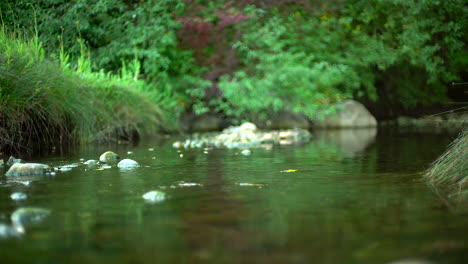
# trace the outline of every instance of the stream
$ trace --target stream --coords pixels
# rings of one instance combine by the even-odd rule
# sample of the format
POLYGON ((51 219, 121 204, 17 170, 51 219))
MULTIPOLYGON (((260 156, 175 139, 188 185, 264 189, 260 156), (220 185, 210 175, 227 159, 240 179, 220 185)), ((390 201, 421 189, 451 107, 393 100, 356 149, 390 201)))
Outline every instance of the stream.
POLYGON ((26 227, 22 234, 14 237, 0 236, 0 263, 114 263, 383 263, 412 259, 432 263, 468 263, 468 216, 452 211, 421 179, 421 173, 445 150, 456 134, 424 134, 394 131, 386 132, 362 129, 314 133, 312 141, 301 145, 277 145, 270 148, 252 148, 249 153, 242 153, 241 149, 177 149, 172 147, 172 143, 183 138, 146 139, 135 145, 86 145, 73 153, 32 158, 31 162, 41 162, 55 167, 75 163, 79 165, 68 171, 59 171, 54 175, 30 177, 5 177, 6 168, 0 175, 0 223, 11 224, 10 216, 19 207, 36 207, 50 210, 50 214, 38 223, 26 227), (98 159, 99 155, 108 150, 118 153, 120 157, 136 160, 141 166, 137 168, 121 169, 114 165, 105 169, 83 165, 79 160, 98 159), (156 202, 147 201, 141 197, 150 190, 161 191, 165 196, 156 202), (27 194, 27 199, 12 199, 11 195, 16 192, 27 194))

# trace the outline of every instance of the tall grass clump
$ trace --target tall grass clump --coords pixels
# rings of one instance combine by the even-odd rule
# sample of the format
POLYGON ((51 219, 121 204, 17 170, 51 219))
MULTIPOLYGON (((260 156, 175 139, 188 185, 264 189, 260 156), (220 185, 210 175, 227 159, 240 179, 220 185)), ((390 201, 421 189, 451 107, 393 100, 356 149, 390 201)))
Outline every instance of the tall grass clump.
POLYGON ((465 191, 468 186, 468 168, 467 164, 468 158, 468 129, 465 129, 453 143, 449 147, 443 155, 439 157, 425 173, 424 178, 430 183, 436 186, 445 187, 451 189, 465 191))
POLYGON ((11 33, 3 25, 0 29, 0 151, 15 151, 19 152, 52 148, 60 145, 97 140, 117 139, 148 131, 155 131, 161 124, 160 119, 162 112, 155 102, 160 98, 142 82, 129 77, 135 73, 129 70, 118 76, 91 71, 89 58, 83 55, 76 66, 68 63, 68 58, 63 51, 58 62, 47 58, 37 36, 29 39, 17 30, 11 33))

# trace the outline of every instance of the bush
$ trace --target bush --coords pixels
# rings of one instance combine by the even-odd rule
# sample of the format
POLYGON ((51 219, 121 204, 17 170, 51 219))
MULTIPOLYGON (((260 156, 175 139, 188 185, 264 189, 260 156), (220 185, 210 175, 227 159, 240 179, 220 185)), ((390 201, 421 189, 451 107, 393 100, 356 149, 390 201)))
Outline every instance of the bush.
POLYGON ((61 54, 62 64, 46 58, 41 43, 35 38, 28 40, 16 33, 8 33, 5 27, 1 27, 0 35, 0 150, 30 151, 34 148, 50 149, 55 146, 85 141, 109 139, 127 135, 133 131, 154 131, 161 123, 162 112, 155 102, 159 102, 156 94, 150 91, 144 83, 124 76, 117 77, 108 74, 91 72, 85 65, 91 65, 86 57, 82 57, 78 68, 73 69, 67 63, 67 55, 61 54))

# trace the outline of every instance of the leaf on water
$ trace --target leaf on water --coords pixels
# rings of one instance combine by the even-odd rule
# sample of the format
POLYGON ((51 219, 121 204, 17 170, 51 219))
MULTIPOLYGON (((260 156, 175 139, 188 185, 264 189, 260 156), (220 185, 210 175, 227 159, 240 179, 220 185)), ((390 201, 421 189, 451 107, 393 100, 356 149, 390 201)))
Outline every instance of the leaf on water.
POLYGON ((280 171, 282 173, 287 173, 296 172, 299 170, 292 169, 289 169, 280 171))

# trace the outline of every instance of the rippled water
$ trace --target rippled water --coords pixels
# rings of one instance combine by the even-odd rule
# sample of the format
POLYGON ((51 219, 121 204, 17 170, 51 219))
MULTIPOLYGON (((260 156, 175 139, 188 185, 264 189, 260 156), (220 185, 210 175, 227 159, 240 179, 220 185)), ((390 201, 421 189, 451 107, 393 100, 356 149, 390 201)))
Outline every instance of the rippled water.
POLYGON ((384 263, 409 258, 427 260, 433 263, 464 263, 468 257, 468 224, 466 216, 448 209, 435 193, 422 182, 420 173, 443 151, 454 136, 403 134, 394 133, 374 136, 375 132, 365 130, 344 133, 332 132, 317 136, 307 145, 275 147, 271 149, 251 149, 251 155, 242 155, 240 150, 213 149, 205 152, 201 149, 183 150, 179 152, 171 147, 174 137, 161 141, 145 141, 136 146, 88 146, 71 155, 45 157, 32 160, 56 166, 77 162, 81 159, 97 159, 102 152, 112 149, 122 157, 136 160, 143 166, 132 170, 120 170, 116 166, 103 170, 81 166, 54 176, 24 179, 0 177, 0 223, 10 224, 10 216, 17 207, 30 206, 50 209, 51 214, 39 224, 28 226, 21 237, 0 238, 0 263, 354 263, 384 263), (166 192, 165 200, 157 203, 146 202, 141 196, 152 189, 166 192), (27 200, 14 201, 9 196, 15 192, 27 193, 27 200))

